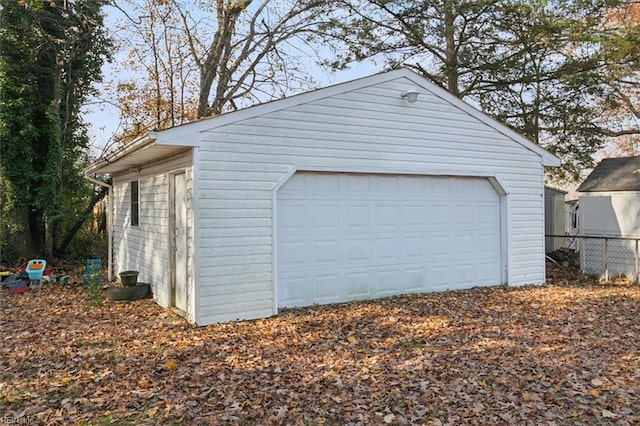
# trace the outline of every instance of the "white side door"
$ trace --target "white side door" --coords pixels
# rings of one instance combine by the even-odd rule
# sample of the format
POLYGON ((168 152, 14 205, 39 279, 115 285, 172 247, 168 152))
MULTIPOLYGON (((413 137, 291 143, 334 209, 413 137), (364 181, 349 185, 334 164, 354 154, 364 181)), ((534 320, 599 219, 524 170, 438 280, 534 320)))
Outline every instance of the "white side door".
POLYGON ((172 260, 172 296, 173 306, 183 313, 187 312, 187 235, 187 211, 186 188, 186 174, 183 172, 172 175, 172 218, 171 222, 172 260))

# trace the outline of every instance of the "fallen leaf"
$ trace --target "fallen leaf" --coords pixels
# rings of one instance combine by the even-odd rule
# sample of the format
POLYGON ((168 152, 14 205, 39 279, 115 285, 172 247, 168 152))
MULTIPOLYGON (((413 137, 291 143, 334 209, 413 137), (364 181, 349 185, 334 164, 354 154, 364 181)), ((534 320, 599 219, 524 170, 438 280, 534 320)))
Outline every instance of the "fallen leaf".
POLYGON ((478 415, 484 411, 485 407, 480 401, 474 401, 472 405, 474 415, 478 415))
POLYGON ((277 316, 267 319, 195 327, 148 299, 125 304, 106 303, 91 310, 85 309, 84 289, 51 287, 17 296, 0 289, 0 413, 23 413, 37 424, 99 424, 117 420, 123 424, 434 424, 562 424, 637 424, 636 395, 640 394, 635 353, 640 353, 640 304, 640 286, 598 284, 592 279, 557 265, 547 264, 547 285, 539 286, 481 288, 397 297, 360 303, 281 310, 277 316), (579 367, 565 368, 569 360, 579 360, 579 367), (32 327, 46 319, 48 327, 32 327))

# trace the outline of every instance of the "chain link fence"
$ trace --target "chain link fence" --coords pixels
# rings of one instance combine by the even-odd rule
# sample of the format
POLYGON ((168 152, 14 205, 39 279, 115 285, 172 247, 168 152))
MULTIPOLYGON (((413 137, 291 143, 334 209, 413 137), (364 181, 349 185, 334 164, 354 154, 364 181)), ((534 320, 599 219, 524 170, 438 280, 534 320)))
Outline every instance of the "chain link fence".
POLYGON ((640 276, 640 238, 612 237, 576 235, 546 235, 546 238, 552 238, 554 251, 546 254, 556 261, 573 264, 579 267, 584 274, 598 275, 603 281, 613 281, 619 279, 624 279, 638 284, 640 276))

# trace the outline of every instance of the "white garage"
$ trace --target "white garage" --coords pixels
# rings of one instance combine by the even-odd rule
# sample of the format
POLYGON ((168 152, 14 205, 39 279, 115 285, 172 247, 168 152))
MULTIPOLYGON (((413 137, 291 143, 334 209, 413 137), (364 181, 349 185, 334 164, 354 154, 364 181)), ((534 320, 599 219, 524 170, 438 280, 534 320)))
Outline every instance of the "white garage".
POLYGON ((543 167, 559 165, 561 160, 407 69, 398 69, 146 135, 92 165, 86 173, 112 173, 112 272, 136 269, 140 280, 152 284, 154 297, 161 306, 172 307, 195 324, 202 324, 267 317, 278 313, 280 308, 378 298, 392 295, 500 284, 512 286, 545 282, 543 167))
POLYGON ((279 307, 305 306, 385 297, 398 294, 467 288, 479 285, 495 285, 503 282, 501 240, 501 198, 487 178, 365 174, 297 173, 277 192, 277 298, 279 307))

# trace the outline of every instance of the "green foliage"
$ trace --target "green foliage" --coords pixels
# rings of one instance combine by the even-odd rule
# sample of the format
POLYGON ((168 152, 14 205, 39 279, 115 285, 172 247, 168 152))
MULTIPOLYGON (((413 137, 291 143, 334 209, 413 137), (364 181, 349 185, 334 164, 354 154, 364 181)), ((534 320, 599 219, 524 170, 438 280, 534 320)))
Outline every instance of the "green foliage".
POLYGON ((85 290, 87 299, 87 304, 88 308, 92 308, 98 306, 103 302, 104 298, 104 292, 101 281, 99 272, 89 273, 86 279, 87 282, 85 290))
POLYGON ((17 252, 16 252, 14 247, 6 242, 0 240, 0 265, 14 265, 18 261, 19 257, 17 252))
POLYGON ((71 263, 83 264, 86 259, 95 258, 107 259, 108 253, 108 242, 106 234, 98 234, 91 230, 89 224, 85 224, 81 230, 77 234, 66 251, 65 254, 65 260, 71 263))
POLYGON ((91 199, 93 188, 82 179, 80 172, 85 164, 88 141, 86 126, 80 115, 80 108, 94 91, 93 84, 101 80, 101 66, 108 58, 111 45, 102 27, 101 7, 105 4, 105 0, 29 1, 0 0, 0 178, 2 182, 0 189, 3 206, 0 227, 0 237, 6 243, 15 231, 26 231, 34 251, 41 253, 54 250, 56 238, 61 238, 82 209, 91 199))

